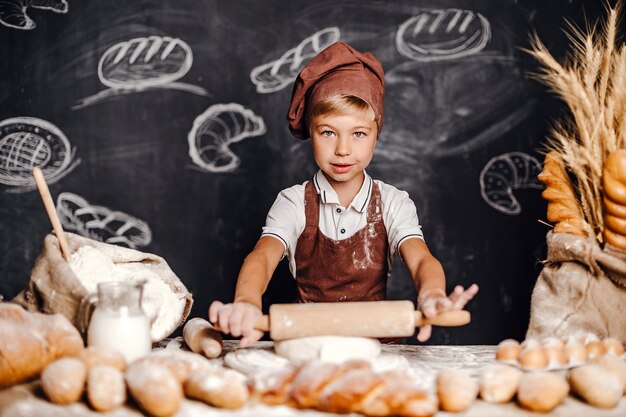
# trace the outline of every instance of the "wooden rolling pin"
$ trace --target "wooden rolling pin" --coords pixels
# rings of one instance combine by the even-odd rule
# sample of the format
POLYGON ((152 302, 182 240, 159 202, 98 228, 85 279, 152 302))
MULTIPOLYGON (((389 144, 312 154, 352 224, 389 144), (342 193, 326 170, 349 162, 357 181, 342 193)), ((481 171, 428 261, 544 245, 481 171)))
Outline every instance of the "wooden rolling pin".
POLYGON ((269 315, 260 317, 255 325, 255 329, 269 333, 272 340, 284 340, 311 336, 328 335, 369 337, 375 338, 404 337, 413 335, 417 327, 429 324, 439 326, 461 326, 470 322, 470 312, 463 310, 456 310, 448 311, 429 319, 425 319, 420 311, 415 311, 412 302, 407 300, 399 301, 376 301, 292 304, 274 304, 270 306, 269 315))

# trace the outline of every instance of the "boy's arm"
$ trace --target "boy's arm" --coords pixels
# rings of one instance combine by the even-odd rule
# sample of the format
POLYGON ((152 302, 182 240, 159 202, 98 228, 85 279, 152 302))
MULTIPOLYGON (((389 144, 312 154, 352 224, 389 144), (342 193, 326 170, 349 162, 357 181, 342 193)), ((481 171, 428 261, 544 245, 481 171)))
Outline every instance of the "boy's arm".
POLYGON ((434 293, 439 293, 445 297, 445 276, 442 265, 430 252, 427 246, 423 240, 418 238, 413 238, 404 241, 399 248, 402 258, 407 266, 418 294, 423 295, 434 293))
POLYGON ((262 297, 274 272, 284 253, 284 246, 278 239, 268 236, 263 236, 259 240, 252 251, 245 259, 240 270, 237 281, 235 293, 234 302, 246 302, 254 305, 260 309, 262 308, 262 297))

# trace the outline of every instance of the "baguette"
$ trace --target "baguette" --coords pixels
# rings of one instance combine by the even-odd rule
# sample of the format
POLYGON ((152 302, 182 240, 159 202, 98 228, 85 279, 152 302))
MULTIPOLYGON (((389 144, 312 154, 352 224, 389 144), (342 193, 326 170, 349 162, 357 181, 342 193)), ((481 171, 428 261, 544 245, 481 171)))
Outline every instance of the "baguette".
POLYGON ((51 315, 33 312, 28 312, 18 305, 6 302, 0 304, 0 388, 18 383, 29 379, 38 376, 48 364, 61 357, 76 355, 84 349, 84 344, 79 332, 65 317, 59 314, 51 315))
POLYGON ((435 415, 437 408, 437 398, 415 386, 407 375, 396 373, 375 373, 368 362, 359 360, 348 361, 341 364, 334 364, 315 360, 294 365, 261 375, 257 375, 249 380, 250 395, 254 400, 270 405, 284 405, 300 408, 312 408, 321 411, 339 413, 360 413, 365 415, 382 417, 388 416, 423 417, 435 415))

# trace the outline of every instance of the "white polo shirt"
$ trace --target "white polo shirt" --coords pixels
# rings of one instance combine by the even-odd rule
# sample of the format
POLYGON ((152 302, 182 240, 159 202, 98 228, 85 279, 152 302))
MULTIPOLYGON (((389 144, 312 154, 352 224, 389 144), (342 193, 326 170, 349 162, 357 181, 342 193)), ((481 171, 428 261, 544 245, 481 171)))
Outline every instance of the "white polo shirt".
MULTIPOLYGON (((390 250, 388 258, 389 272, 394 258, 403 242, 411 238, 423 239, 423 234, 419 222, 415 205, 407 193, 378 180, 374 180, 366 173, 363 185, 348 207, 341 206, 337 195, 320 169, 313 178, 313 182, 320 197, 319 228, 324 235, 333 240, 343 240, 353 235, 367 224, 367 208, 370 201, 373 180, 378 184, 382 199, 383 221, 386 228, 390 250)), ((306 222, 304 202, 306 182, 281 190, 269 212, 261 236, 270 236, 280 240, 285 248, 284 256, 288 256, 290 269, 295 278, 296 273, 295 252, 298 239, 305 227, 306 222)))

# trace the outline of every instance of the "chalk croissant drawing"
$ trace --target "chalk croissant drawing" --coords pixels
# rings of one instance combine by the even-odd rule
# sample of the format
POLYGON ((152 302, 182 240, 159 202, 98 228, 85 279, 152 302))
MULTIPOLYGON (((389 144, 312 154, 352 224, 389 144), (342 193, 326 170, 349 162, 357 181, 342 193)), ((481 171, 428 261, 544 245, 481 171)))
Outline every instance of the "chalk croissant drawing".
POLYGON ((80 160, 73 161, 74 153, 67 138, 59 128, 47 121, 33 117, 17 117, 4 120, 0 122, 0 182, 10 187, 6 192, 17 193, 29 191, 36 189, 32 171, 33 167, 39 167, 48 183, 54 183, 66 175, 78 164, 80 160))
POLYGON ((56 209, 61 223, 65 229, 76 233, 82 236, 107 243, 122 245, 133 249, 149 245, 153 236, 147 223, 123 212, 113 211, 106 207, 91 205, 83 198, 73 193, 65 192, 57 196, 56 209))
POLYGON ((35 28, 36 24, 27 14, 28 8, 42 9, 64 14, 68 12, 68 4, 66 0, 0 0, 0 24, 12 28, 23 30, 30 30, 35 28))
POLYGON ((189 45, 180 39, 163 36, 150 36, 133 39, 113 45, 102 56, 98 65, 98 76, 101 82, 109 88, 89 97, 79 100, 73 108, 78 109, 95 103, 112 96, 136 92, 152 88, 165 88, 181 90, 204 96, 209 95, 207 91, 201 87, 177 81, 185 75, 191 67, 193 62, 193 54, 189 45))
POLYGON ((423 12, 411 17, 400 25, 396 33, 396 48, 403 55, 413 60, 424 62, 457 58, 478 53, 486 46, 491 37, 491 30, 489 21, 483 15, 468 10, 456 9, 435 9, 423 12))
POLYGON ((532 188, 541 189, 544 187, 538 182, 537 177, 541 170, 541 165, 539 161, 530 155, 520 152, 511 152, 492 158, 485 166, 481 172, 480 179, 481 194, 483 198, 490 206, 503 213, 509 215, 516 215, 521 213, 521 206, 513 194, 513 190, 524 188, 532 188))
POLYGON ((274 61, 255 67, 251 72, 250 76, 251 80, 256 86, 257 93, 270 93, 278 91, 291 84, 299 72, 309 60, 322 50, 340 40, 340 30, 336 27, 330 27, 321 30, 299 43, 296 47, 285 52, 281 57, 274 61))
POLYGON ((263 119, 252 111, 235 102, 227 104, 217 104, 210 107, 196 118, 188 135, 189 149, 189 154, 193 162, 204 170, 216 173, 234 171, 240 164, 240 158, 230 149, 230 145, 248 138, 263 135, 267 130, 263 119))

